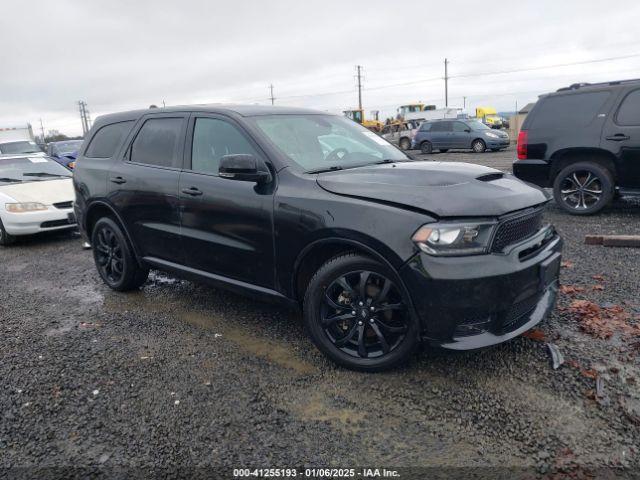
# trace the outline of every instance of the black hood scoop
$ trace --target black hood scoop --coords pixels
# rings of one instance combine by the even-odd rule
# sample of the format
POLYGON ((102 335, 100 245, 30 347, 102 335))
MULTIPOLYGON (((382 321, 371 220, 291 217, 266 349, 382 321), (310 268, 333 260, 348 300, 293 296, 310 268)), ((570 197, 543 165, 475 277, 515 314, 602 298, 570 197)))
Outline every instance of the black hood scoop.
POLYGON ((336 194, 362 198, 401 206, 442 217, 451 217, 498 216, 548 202, 549 198, 542 190, 529 185, 512 176, 488 167, 458 162, 444 162, 418 161, 375 165, 318 174, 317 182, 323 189, 336 194))

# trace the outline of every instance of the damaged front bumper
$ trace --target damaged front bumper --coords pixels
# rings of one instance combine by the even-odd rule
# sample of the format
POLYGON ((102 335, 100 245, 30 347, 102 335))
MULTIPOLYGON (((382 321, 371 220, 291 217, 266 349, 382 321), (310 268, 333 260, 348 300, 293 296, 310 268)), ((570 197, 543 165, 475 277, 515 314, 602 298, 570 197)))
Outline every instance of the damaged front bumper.
POLYGON ((415 311, 422 323, 424 340, 447 349, 463 350, 479 348, 503 342, 523 333, 547 317, 554 307, 558 290, 562 240, 551 226, 546 226, 531 238, 509 247, 504 253, 461 257, 435 257, 420 252, 411 258, 399 272, 410 294, 415 311))

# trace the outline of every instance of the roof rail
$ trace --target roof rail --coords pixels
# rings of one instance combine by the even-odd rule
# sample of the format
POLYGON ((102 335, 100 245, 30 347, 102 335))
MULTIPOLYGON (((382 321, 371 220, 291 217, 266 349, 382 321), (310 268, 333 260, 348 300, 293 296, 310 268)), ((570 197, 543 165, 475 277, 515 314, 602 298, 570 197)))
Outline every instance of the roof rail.
POLYGON ((574 83, 567 87, 563 87, 557 90, 558 92, 563 91, 576 90, 585 87, 609 86, 630 84, 635 83, 640 83, 640 78, 636 79, 632 79, 611 81, 607 82, 593 83, 574 83))

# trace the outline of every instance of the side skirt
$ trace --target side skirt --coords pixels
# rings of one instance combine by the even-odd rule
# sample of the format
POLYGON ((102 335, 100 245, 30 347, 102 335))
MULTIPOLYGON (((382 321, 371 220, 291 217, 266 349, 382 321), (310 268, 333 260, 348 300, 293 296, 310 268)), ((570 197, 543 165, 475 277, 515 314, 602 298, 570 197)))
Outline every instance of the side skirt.
POLYGON ((292 309, 299 310, 299 305, 293 300, 274 290, 233 279, 171 262, 154 257, 143 257, 142 261, 150 267, 176 274, 178 276, 186 279, 204 283, 236 293, 256 300, 280 304, 292 309))

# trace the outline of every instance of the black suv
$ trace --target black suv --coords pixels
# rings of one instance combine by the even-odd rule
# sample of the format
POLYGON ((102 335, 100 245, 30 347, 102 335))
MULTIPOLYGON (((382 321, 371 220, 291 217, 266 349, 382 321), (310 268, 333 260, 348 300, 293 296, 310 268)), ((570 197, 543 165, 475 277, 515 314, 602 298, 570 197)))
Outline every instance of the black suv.
POLYGON ((519 178, 544 187, 553 187, 555 199, 559 206, 570 213, 581 215, 595 213, 607 205, 615 195, 640 195, 640 79, 592 84, 575 84, 541 97, 526 118, 518 137, 517 158, 513 166, 514 174, 519 178))
POLYGON ((543 209, 549 198, 540 190, 491 168, 458 163, 416 162, 376 134, 347 119, 310 110, 252 106, 201 106, 152 109, 98 117, 78 158, 74 178, 77 200, 75 207, 82 230, 91 243, 98 272, 109 287, 123 292, 143 285, 151 268, 303 308, 304 325, 317 347, 335 361, 348 367, 371 371, 387 368, 407 359, 422 339, 452 349, 476 348, 508 340, 542 320, 552 308, 556 297, 562 241, 551 226, 543 224, 543 209))

